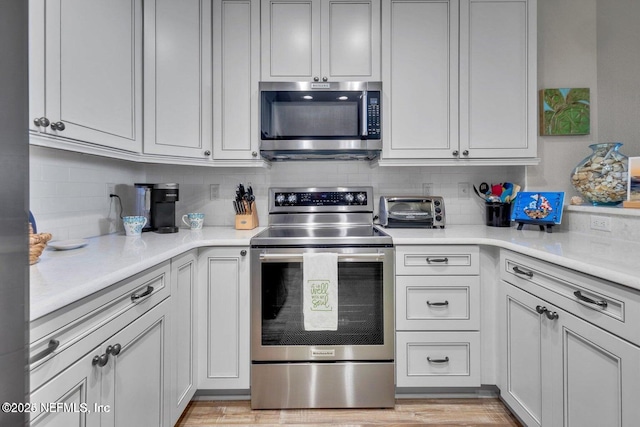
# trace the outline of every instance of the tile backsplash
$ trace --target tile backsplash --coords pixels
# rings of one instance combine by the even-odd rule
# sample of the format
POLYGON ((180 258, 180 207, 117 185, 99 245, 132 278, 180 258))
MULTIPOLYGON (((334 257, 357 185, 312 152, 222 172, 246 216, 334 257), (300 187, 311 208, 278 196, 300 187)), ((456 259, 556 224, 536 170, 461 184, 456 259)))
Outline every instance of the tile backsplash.
POLYGON ((231 226, 235 223, 232 203, 237 183, 252 184, 256 195, 260 224, 267 225, 267 195, 269 187, 306 186, 372 186, 374 191, 376 214, 379 195, 422 195, 429 189, 431 194, 445 197, 448 224, 484 224, 484 204, 473 192, 472 185, 482 182, 524 182, 524 167, 371 167, 368 162, 349 161, 301 162, 272 163, 271 168, 210 168, 206 167, 142 164, 31 146, 30 207, 37 221, 39 230, 53 233, 55 239, 82 238, 122 231, 118 199, 108 197, 111 188, 121 197, 124 215, 132 214, 134 206, 134 182, 177 182, 180 186, 180 200, 176 206, 177 222, 184 213, 197 211, 205 213, 205 225, 231 226), (467 192, 458 184, 470 184, 467 192), (212 199, 212 184, 216 193, 212 199))

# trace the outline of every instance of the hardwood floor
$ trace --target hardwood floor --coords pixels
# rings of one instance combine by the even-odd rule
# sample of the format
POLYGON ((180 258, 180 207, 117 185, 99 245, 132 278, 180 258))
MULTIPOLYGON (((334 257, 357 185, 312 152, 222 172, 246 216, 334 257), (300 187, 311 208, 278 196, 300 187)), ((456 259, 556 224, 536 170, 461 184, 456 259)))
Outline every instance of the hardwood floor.
POLYGON ((397 399, 395 409, 334 409, 274 410, 251 410, 249 401, 192 401, 189 405, 175 427, 196 427, 225 425, 234 426, 274 426, 278 425, 299 426, 324 426, 328 425, 351 426, 441 426, 487 426, 500 427, 513 426, 520 427, 521 425, 498 398, 479 398, 477 399, 397 399))

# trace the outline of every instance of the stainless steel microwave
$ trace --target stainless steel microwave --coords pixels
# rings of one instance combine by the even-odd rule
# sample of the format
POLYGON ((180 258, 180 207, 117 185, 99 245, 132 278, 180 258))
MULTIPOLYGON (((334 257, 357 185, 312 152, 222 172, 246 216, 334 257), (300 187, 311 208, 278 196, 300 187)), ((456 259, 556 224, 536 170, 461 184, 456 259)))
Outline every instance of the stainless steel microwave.
POLYGON ((381 115, 381 82, 259 82, 260 149, 262 156, 270 160, 359 159, 373 159, 378 157, 382 148, 381 115))

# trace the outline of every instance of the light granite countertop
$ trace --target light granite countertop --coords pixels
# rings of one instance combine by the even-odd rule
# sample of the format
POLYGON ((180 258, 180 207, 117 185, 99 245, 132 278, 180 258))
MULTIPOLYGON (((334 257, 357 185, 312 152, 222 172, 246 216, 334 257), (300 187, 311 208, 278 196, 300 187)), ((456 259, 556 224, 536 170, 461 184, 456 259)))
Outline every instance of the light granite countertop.
MULTIPOLYGON (((195 248, 211 246, 249 246, 251 237, 265 228, 244 231, 226 227, 205 227, 200 231, 181 230, 174 234, 145 233, 140 237, 128 237, 117 234, 107 235, 88 239, 88 245, 83 248, 65 251, 45 250, 38 263, 30 267, 30 319, 34 320, 90 295, 155 265, 195 248)), ((392 237, 395 245, 462 244, 490 245, 508 249, 640 290, 640 272, 637 264, 640 260, 640 243, 609 239, 566 231, 542 232, 535 229, 498 228, 481 225, 459 226, 454 225, 444 229, 384 229, 392 237)))

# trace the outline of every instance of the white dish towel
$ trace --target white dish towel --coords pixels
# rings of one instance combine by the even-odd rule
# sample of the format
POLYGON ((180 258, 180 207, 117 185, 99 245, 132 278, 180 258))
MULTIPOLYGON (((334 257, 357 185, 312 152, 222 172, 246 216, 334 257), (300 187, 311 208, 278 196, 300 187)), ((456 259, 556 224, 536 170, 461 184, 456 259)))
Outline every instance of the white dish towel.
POLYGON ((338 324, 338 270, 337 253, 303 253, 303 307, 304 327, 305 331, 316 331, 337 330, 338 324))

